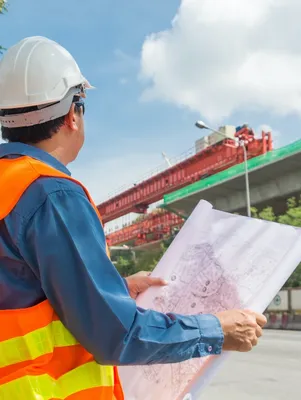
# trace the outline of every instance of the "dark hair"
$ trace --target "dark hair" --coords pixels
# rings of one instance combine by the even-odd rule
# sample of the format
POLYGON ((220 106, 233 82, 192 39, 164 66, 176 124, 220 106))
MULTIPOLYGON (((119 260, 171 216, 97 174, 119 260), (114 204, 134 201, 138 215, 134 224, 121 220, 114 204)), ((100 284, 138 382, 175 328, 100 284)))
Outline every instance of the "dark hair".
MULTIPOLYGON (((56 119, 37 125, 26 127, 10 128, 1 126, 2 139, 9 142, 20 142, 26 144, 35 144, 40 142, 44 140, 52 138, 59 130, 64 124, 65 116, 63 116, 56 119)), ((24 113, 34 111, 38 109, 35 105, 31 107, 16 109, 5 110, 5 114, 1 115, 11 115, 24 113)), ((75 112, 80 114, 80 107, 75 106, 75 112)))

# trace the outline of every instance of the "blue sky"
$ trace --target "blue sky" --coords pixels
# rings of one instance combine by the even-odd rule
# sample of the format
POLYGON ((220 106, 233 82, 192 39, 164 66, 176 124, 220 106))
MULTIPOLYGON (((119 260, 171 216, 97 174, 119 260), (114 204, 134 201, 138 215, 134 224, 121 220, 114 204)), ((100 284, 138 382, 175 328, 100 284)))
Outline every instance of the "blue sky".
MULTIPOLYGON (((149 1, 133 0, 129 2, 113 0, 92 0, 84 2, 76 1, 10 0, 8 13, 0 17, 0 43, 7 48, 26 36, 39 35, 46 36, 60 43, 73 54, 84 74, 97 89, 90 92, 87 101, 86 126, 86 144, 79 158, 71 168, 77 177, 81 178, 98 201, 109 192, 123 184, 130 183, 146 172, 162 162, 161 150, 172 156, 179 154, 193 146, 195 140, 203 134, 194 127, 194 120, 207 117, 184 105, 181 107, 172 101, 167 102, 156 99, 152 101, 141 101, 141 96, 147 84, 144 80, 139 77, 142 47, 148 35, 172 28, 171 23, 180 5, 180 0, 155 0, 149 1)), ((300 118, 293 113, 288 115, 245 107, 233 112, 225 118, 221 118, 220 122, 235 125, 247 122, 256 129, 263 124, 269 125, 278 132, 278 146, 297 139, 299 134, 300 118)))

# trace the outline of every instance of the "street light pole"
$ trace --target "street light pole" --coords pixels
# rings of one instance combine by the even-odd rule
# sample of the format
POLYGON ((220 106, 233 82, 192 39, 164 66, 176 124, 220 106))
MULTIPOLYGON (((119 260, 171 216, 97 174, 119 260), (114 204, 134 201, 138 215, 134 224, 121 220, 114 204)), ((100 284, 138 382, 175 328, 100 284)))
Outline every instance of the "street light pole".
POLYGON ((244 157, 245 175, 245 182, 246 196, 247 214, 248 217, 251 217, 251 208, 250 193, 249 176, 248 165, 247 150, 244 141, 241 141, 240 145, 242 146, 243 150, 244 157))
MULTIPOLYGON (((249 179, 248 162, 247 151, 245 143, 242 139, 239 143, 243 150, 243 154, 245 171, 245 182, 246 200, 247 216, 251 218, 251 211, 250 190, 249 179)), ((206 129, 218 134, 225 138, 232 139, 234 138, 229 136, 228 136, 224 133, 218 130, 214 129, 210 127, 202 121, 197 121, 195 124, 196 127, 200 129, 206 129)))

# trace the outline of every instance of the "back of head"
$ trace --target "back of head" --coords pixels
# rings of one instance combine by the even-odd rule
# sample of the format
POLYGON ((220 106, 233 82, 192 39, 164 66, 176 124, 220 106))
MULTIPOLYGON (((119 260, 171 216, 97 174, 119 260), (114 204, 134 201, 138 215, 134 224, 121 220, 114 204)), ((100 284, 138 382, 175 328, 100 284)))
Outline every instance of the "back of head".
POLYGON ((64 124, 64 118, 68 113, 73 103, 78 104, 78 100, 84 96, 85 89, 91 87, 83 76, 76 62, 69 52, 57 43, 44 37, 29 37, 19 42, 8 50, 0 62, 0 119, 3 139, 13 142, 36 143, 49 138, 64 124))

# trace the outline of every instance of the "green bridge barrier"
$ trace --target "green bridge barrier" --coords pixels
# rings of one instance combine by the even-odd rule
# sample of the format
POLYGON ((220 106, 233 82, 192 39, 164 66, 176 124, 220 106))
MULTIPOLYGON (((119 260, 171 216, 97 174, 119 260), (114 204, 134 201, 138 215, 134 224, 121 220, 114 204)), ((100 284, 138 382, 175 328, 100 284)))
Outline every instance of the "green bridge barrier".
MULTIPOLYGON (((167 205, 188 196, 200 191, 216 185, 235 177, 244 174, 244 163, 241 163, 223 171, 194 183, 176 191, 166 195, 163 197, 164 201, 164 205, 167 205)), ((248 170, 250 171, 280 160, 288 157, 301 151, 301 140, 298 141, 278 149, 276 149, 265 154, 248 160, 248 170)))

